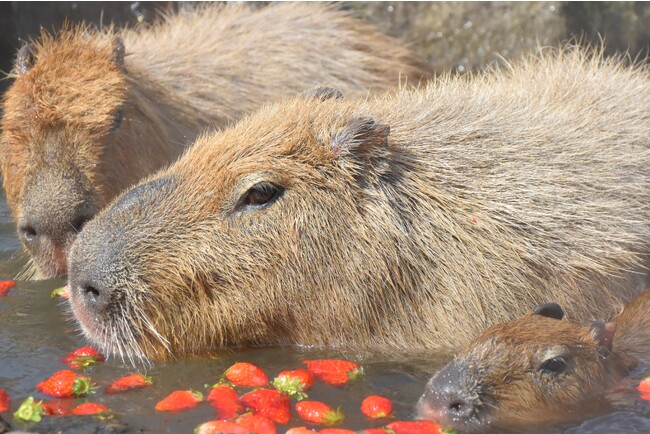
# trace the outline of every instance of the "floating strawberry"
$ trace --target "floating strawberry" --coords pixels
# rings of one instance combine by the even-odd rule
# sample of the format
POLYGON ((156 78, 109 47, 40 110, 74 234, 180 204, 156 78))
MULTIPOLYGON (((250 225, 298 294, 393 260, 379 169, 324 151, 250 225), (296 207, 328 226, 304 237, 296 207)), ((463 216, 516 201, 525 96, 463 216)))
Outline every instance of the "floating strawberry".
POLYGON ((62 398, 74 396, 82 396, 92 391, 93 388, 89 378, 85 376, 81 376, 74 372, 69 370, 61 370, 52 375, 51 377, 37 385, 37 389, 44 394, 58 398, 62 398))
POLYGON ((392 412, 392 403, 390 399, 377 395, 372 395, 367 397, 362 401, 361 408, 361 412, 368 417, 372 419, 387 417, 391 416, 392 412))
POLYGON ((72 410, 72 414, 77 415, 106 415, 111 412, 108 408, 100 404, 88 402, 79 405, 72 410))
POLYGON ((226 370, 225 377, 236 386, 251 387, 258 387, 267 385, 269 382, 267 375, 260 368, 253 364, 245 362, 236 363, 226 370))
POLYGON ((316 424, 333 425, 341 422, 344 420, 344 416, 340 408, 336 410, 321 402, 317 401, 302 401, 295 404, 295 409, 299 416, 304 420, 311 423, 316 424))
POLYGON ((233 422, 223 421, 209 421, 198 426, 194 431, 195 434, 222 434, 226 433, 231 434, 250 434, 250 431, 246 428, 238 424, 233 422))
POLYGON ((648 377, 641 381, 637 388, 643 395, 650 395, 650 377, 648 377))
POLYGON ((6 296, 11 288, 15 287, 15 282, 12 280, 3 280, 5 281, 0 281, 0 296, 6 296))
POLYGON ((67 354, 66 357, 60 360, 63 363, 68 364, 70 368, 74 368, 87 367, 96 364, 105 360, 104 356, 97 350, 91 346, 86 346, 77 349, 67 354))
POLYGON ((4 390, 0 389, 0 413, 9 411, 11 406, 11 400, 9 396, 4 390))
POLYGON ((301 427, 295 427, 288 430, 285 434, 313 434, 317 432, 316 430, 308 429, 307 427, 303 426, 301 427))
POLYGON ((356 434, 356 431, 340 428, 325 428, 323 429, 318 431, 319 434, 356 434))
POLYGON ((313 373, 316 378, 328 384, 336 386, 342 386, 353 380, 357 379, 364 374, 363 368, 361 366, 354 362, 343 360, 327 359, 325 360, 321 360, 303 361, 307 366, 309 371, 313 373))
POLYGON ((67 299, 69 298, 69 287, 67 284, 66 286, 59 288, 53 290, 50 294, 51 298, 60 297, 67 299))
POLYGON ((206 399, 210 404, 214 408, 217 410, 217 418, 227 420, 235 418, 239 414, 244 411, 244 407, 236 391, 230 386, 223 384, 216 384, 210 391, 206 399))
POLYGON ((156 404, 155 409, 161 411, 180 411, 194 408, 197 404, 203 400, 203 396, 200 392, 191 390, 180 390, 178 391, 174 391, 165 398, 156 404))
POLYGON ((309 370, 303 369, 299 369, 295 370, 288 370, 280 372, 277 377, 273 380, 273 386, 278 390, 298 400, 306 399, 307 395, 305 392, 312 387, 314 379, 312 374, 309 370))
POLYGON ((136 373, 119 378, 114 381, 105 388, 105 392, 108 394, 113 394, 125 392, 139 389, 150 386, 153 382, 151 377, 136 373))
POLYGON ((253 410, 253 414, 264 416, 280 424, 286 424, 291 420, 290 401, 288 397, 277 390, 265 389, 257 389, 242 396, 240 401, 253 410))
POLYGON ((250 413, 247 413, 242 415, 237 418, 236 423, 248 429, 250 433, 261 434, 276 434, 277 432, 275 424, 272 420, 266 417, 258 415, 254 415, 250 413))
POLYGON ((398 421, 390 423, 385 427, 397 434, 444 434, 444 431, 437 424, 431 421, 422 420, 418 421, 398 421))
POLYGON ((45 414, 45 411, 42 405, 42 401, 35 401, 33 397, 30 396, 22 402, 17 411, 13 415, 15 420, 26 422, 40 422, 43 414, 45 414))
POLYGON ((42 407, 44 408, 46 414, 50 416, 67 416, 72 414, 72 410, 74 406, 74 401, 67 399, 57 399, 48 401, 42 403, 42 407))

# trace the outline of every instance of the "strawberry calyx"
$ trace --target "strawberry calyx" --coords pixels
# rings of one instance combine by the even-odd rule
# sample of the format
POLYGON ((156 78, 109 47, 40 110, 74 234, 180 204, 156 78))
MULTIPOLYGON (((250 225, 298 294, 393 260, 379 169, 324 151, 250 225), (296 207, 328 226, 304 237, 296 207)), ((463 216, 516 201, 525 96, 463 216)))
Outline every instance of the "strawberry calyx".
POLYGON ((94 387, 89 379, 85 377, 78 377, 74 382, 72 388, 74 395, 78 396, 82 396, 94 391, 94 387))
POLYGON ((333 425, 341 423, 344 419, 344 415, 340 406, 336 409, 326 413, 322 418, 322 422, 326 425, 333 425))
POLYGON ((24 400, 16 411, 13 415, 14 419, 25 422, 41 422, 42 417, 45 413, 45 409, 42 405, 42 401, 35 401, 33 397, 31 396, 24 400))
POLYGON ((309 396, 303 391, 304 385, 299 378, 293 378, 286 376, 276 377, 273 381, 273 386, 279 391, 299 401, 301 401, 309 396))

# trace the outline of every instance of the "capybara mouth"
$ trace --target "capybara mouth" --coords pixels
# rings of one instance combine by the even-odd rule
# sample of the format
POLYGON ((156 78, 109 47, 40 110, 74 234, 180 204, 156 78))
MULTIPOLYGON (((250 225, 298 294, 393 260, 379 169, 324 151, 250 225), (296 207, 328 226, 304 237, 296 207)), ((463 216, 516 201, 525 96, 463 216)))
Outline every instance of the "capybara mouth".
POLYGON ((465 415, 462 417, 457 417, 453 415, 446 409, 431 405, 427 402, 426 395, 423 395, 416 406, 417 419, 421 419, 434 421, 447 430, 451 430, 460 434, 465 434, 482 433, 488 431, 492 428, 492 420, 489 409, 484 405, 475 406, 471 415, 465 415))

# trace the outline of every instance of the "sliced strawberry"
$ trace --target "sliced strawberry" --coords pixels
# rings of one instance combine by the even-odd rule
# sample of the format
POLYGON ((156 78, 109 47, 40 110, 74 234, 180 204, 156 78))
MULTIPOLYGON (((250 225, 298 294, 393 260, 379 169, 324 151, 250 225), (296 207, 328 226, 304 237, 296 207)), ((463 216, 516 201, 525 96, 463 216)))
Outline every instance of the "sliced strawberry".
POLYGON ((357 379, 364 374, 363 368, 358 364, 354 362, 344 360, 328 359, 320 360, 304 361, 303 363, 307 365, 309 371, 313 373, 316 378, 328 384, 336 386, 343 386, 349 382, 357 379))
POLYGON ((195 407, 203 400, 203 396, 201 392, 190 390, 180 390, 173 392, 156 404, 155 409, 161 411, 180 411, 190 409, 195 407))
POLYGON ((40 422, 43 414, 45 414, 45 411, 42 405, 42 401, 35 401, 33 397, 30 396, 22 402, 17 411, 13 415, 14 419, 19 421, 26 422, 40 422))
POLYGON ((418 421, 398 421, 390 423, 385 427, 397 434, 444 434, 444 432, 439 425, 431 421, 422 420, 418 421))
POLYGON ((92 391, 93 390, 93 386, 89 378, 78 374, 69 370, 61 370, 52 375, 51 377, 42 382, 37 385, 37 388, 41 393, 58 398, 62 398, 74 396, 82 396, 92 391))
POLYGON ((67 399, 56 399, 48 401, 41 403, 44 409, 46 414, 50 416, 67 416, 72 414, 72 410, 74 406, 74 401, 67 399))
POLYGON ((11 400, 9 396, 4 390, 0 389, 0 413, 9 411, 11 406, 11 400))
POLYGON ((299 416, 304 420, 311 423, 316 424, 333 425, 341 422, 344 420, 344 416, 340 408, 336 410, 321 402, 317 401, 302 401, 295 404, 295 409, 299 416))
POLYGON ((368 417, 372 419, 382 418, 391 416, 393 407, 392 402, 390 399, 377 395, 372 395, 367 397, 362 401, 361 408, 361 412, 368 417))
POLYGON ((100 404, 88 402, 79 405, 72 410, 72 414, 77 415, 105 415, 111 412, 107 407, 100 404))
POLYGON ((258 387, 267 385, 269 382, 267 375, 260 368, 253 364, 245 362, 236 363, 226 370, 225 377, 236 386, 251 387, 258 387))
POLYGON ((290 401, 288 397, 277 390, 263 389, 257 389, 242 396, 240 401, 253 411, 253 414, 267 417, 277 423, 282 424, 286 424, 291 420, 290 401))
POLYGON ((236 416, 244 411, 244 405, 241 401, 236 391, 230 386, 223 384, 216 384, 210 391, 206 399, 210 404, 210 405, 217 410, 217 418, 220 419, 227 420, 235 418, 236 416))
POLYGON ((254 415, 250 413, 247 413, 242 415, 237 418, 236 423, 248 429, 250 433, 259 434, 276 434, 277 432, 275 424, 272 420, 266 417, 258 415, 254 415))
POLYGON ((313 375, 309 370, 301 369, 295 370, 288 370, 280 372, 273 381, 273 386, 278 390, 298 400, 306 399, 307 395, 305 392, 312 387, 314 379, 313 375))
POLYGON ((108 394, 113 394, 125 392, 139 389, 150 386, 153 382, 151 377, 136 373, 119 378, 114 381, 105 388, 105 392, 108 394))
POLYGON ((233 422, 223 421, 209 421, 198 426, 194 431, 195 434, 250 434, 248 429, 238 424, 233 422))
POLYGON ((15 287, 16 283, 12 280, 3 280, 5 281, 0 281, 0 296, 6 296, 11 288, 15 287))
POLYGON ((60 360, 63 363, 68 364, 70 368, 74 368, 87 367, 96 364, 105 360, 104 356, 96 349, 90 346, 86 346, 77 349, 67 354, 66 357, 60 360))

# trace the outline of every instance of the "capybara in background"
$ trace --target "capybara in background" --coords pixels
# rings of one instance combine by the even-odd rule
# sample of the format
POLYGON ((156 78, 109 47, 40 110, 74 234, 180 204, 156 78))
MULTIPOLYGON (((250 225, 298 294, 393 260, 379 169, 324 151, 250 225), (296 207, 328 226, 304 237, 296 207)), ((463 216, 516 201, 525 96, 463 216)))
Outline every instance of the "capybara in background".
POLYGON ((579 49, 565 48, 473 77, 444 77, 419 90, 405 89, 364 101, 350 101, 330 89, 266 106, 230 129, 201 137, 180 160, 121 195, 85 227, 70 252, 71 307, 86 335, 108 352, 155 358, 192 356, 228 347, 269 344, 350 347, 358 351, 434 351, 463 345, 488 326, 523 315, 530 306, 551 298, 563 304, 574 319, 608 314, 636 294, 650 239, 650 80, 646 70, 579 49))
POLYGON ((493 326, 478 337, 449 364, 435 375, 428 383, 418 406, 420 417, 433 419, 460 432, 484 432, 489 429, 501 429, 505 426, 537 425, 541 422, 552 423, 583 416, 585 412, 576 410, 588 402, 599 402, 599 398, 641 363, 650 363, 650 289, 646 289, 624 308, 612 322, 597 321, 588 326, 562 320, 564 312, 556 302, 540 305, 531 313, 512 321, 493 326))
POLYGON ((95 30, 85 26, 64 30, 54 37, 44 33, 41 39, 20 49, 13 75, 15 81, 5 96, 2 144, 2 168, 7 199, 18 225, 19 238, 33 258, 38 276, 47 277, 66 274, 66 253, 78 230, 117 194, 140 179, 173 161, 204 127, 222 127, 265 102, 306 90, 320 83, 332 83, 345 92, 365 96, 370 91, 381 91, 407 81, 414 84, 431 73, 428 66, 396 41, 331 6, 316 3, 287 3, 252 10, 244 6, 203 6, 169 15, 153 26, 131 30, 95 30))

